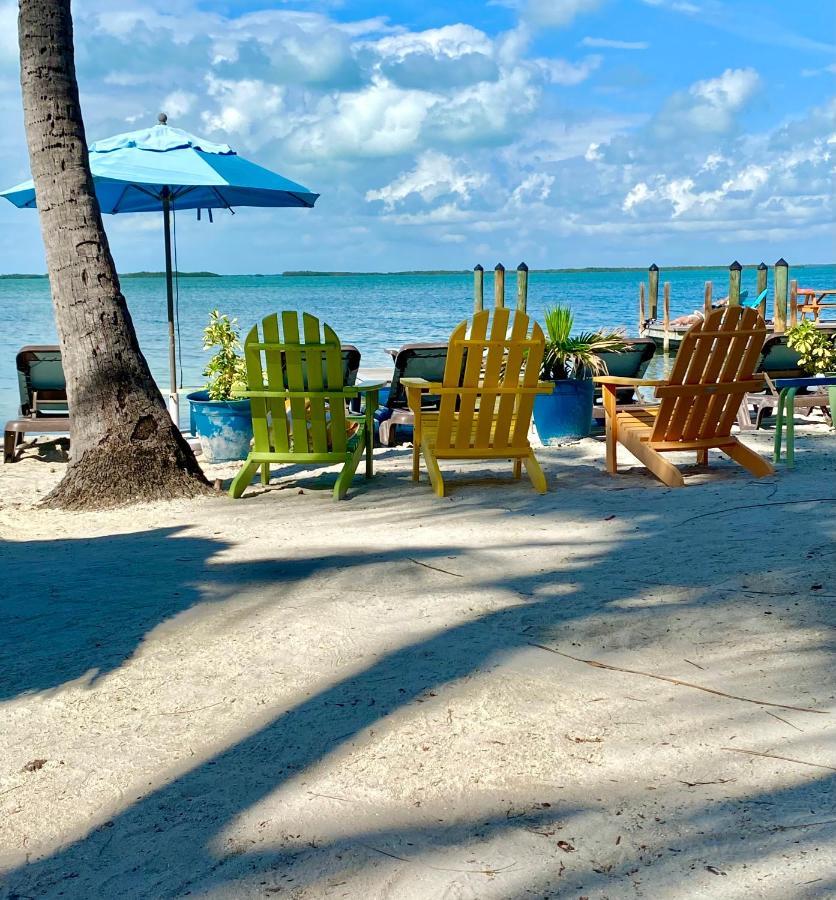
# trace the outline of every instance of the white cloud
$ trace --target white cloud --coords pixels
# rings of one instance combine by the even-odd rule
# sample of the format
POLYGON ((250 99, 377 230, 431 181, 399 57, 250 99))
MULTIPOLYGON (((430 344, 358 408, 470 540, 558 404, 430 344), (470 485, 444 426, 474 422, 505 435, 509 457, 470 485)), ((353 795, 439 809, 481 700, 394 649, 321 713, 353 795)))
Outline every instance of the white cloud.
POLYGON ((697 81, 686 90, 675 93, 668 101, 654 122, 654 130, 659 138, 687 138, 695 133, 710 134, 721 134, 729 131, 736 125, 736 116, 757 91, 761 82, 757 71, 752 68, 727 69, 718 77, 697 81))
POLYGON ((836 63, 833 63, 817 68, 808 68, 802 69, 801 73, 802 77, 814 77, 826 74, 836 74, 836 63))
POLYGON ((440 97, 426 92, 399 89, 380 80, 360 91, 324 96, 307 114, 298 117, 296 126, 288 136, 287 147, 296 157, 320 159, 337 158, 386 157, 410 152, 416 148, 430 109, 440 101, 440 97))
POLYGON ((536 27, 562 27, 569 24, 580 15, 594 11, 602 5, 603 0, 527 0, 523 8, 523 18, 536 27))
POLYGON ((645 41, 628 41, 587 36, 580 41, 581 46, 593 48, 605 48, 638 51, 647 50, 651 45, 645 41))
POLYGON ((722 189, 725 194, 732 191, 752 192, 766 183, 769 179, 770 169, 763 165, 752 164, 747 166, 734 176, 723 183, 722 189))
POLYGON ((567 86, 575 85, 587 80, 594 71, 599 68, 604 59, 599 55, 590 55, 580 62, 575 63, 562 59, 537 59, 537 63, 544 72, 551 83, 567 86))
POLYGON ((211 130, 221 131, 230 136, 235 135, 238 140, 249 137, 251 146, 256 146, 270 139, 274 131, 275 123, 282 121, 280 114, 282 110, 285 91, 283 87, 267 84, 258 80, 243 79, 239 80, 220 79, 211 75, 206 77, 207 95, 216 102, 215 111, 202 111, 201 117, 205 127, 211 130))
POLYGON ((596 142, 589 143, 589 145, 584 155, 584 159, 590 162, 593 162, 602 159, 602 156, 600 152, 600 144, 596 142))
POLYGON ((465 200, 469 199, 472 191, 484 186, 488 180, 487 175, 471 171, 461 164, 447 155, 433 151, 426 151, 419 158, 414 169, 403 174, 383 188, 370 190, 365 195, 367 201, 383 201, 385 209, 391 210, 412 195, 416 195, 429 204, 442 196, 454 194, 465 200))
POLYGON ((188 114, 194 107, 198 99, 197 95, 186 91, 176 90, 165 97, 162 104, 162 109, 167 115, 173 119, 179 119, 188 114))
POLYGON ((653 194, 646 183, 640 182, 633 186, 623 201, 622 208, 625 212, 629 212, 637 206, 647 201, 653 194))
POLYGON ((542 202, 548 199, 555 180, 555 176, 543 173, 534 173, 525 177, 512 193, 510 200, 511 205, 523 208, 533 202, 542 202))

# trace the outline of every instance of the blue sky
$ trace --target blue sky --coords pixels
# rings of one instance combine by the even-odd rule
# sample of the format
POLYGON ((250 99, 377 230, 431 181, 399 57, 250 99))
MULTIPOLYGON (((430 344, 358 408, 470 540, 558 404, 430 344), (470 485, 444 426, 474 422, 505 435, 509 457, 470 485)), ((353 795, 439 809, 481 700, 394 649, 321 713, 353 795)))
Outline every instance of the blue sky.
MULTIPOLYGON (((518 0, 256 2, 245 0, 75 0, 74 7, 78 73, 89 140, 152 124, 162 108, 176 126, 230 145, 243 154, 323 194, 315 210, 241 210, 233 217, 220 212, 212 225, 184 213, 177 222, 180 268, 235 273, 294 269, 385 270, 527 263, 534 267, 715 263, 754 261, 828 262, 834 259, 833 173, 836 156, 836 5, 828 0, 518 0)), ((16 2, 0 1, 0 183, 8 186, 28 177, 14 37, 16 2)), ((107 216, 105 222, 120 271, 161 268, 161 234, 157 216, 107 216)), ((36 214, 0 204, 0 272, 45 270, 36 214)))

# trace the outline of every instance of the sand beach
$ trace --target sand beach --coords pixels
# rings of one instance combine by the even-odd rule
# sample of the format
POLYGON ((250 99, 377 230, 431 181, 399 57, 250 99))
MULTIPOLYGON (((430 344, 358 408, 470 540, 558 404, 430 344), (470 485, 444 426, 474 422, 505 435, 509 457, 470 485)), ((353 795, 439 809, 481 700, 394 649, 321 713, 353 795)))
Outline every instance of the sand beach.
MULTIPOLYGON (((60 444, 42 444, 0 470, 0 531, 5 594, 0 683, 0 897, 403 898, 822 898, 834 895, 834 796, 833 566, 836 438, 821 425, 799 430, 796 468, 759 481, 716 453, 708 470, 689 469, 687 488, 668 490, 623 454, 625 473, 614 479, 603 472, 603 443, 596 439, 539 451, 551 490, 540 497, 525 483, 494 482, 489 467, 452 465, 448 499, 412 483, 405 449, 375 451, 376 479, 357 478, 346 502, 331 502, 334 473, 293 469, 236 503, 223 496, 88 514, 52 512, 36 505, 65 470, 60 444)), ((768 455, 771 431, 745 438, 768 455)), ((207 474, 227 481, 236 468, 217 466, 207 474)))

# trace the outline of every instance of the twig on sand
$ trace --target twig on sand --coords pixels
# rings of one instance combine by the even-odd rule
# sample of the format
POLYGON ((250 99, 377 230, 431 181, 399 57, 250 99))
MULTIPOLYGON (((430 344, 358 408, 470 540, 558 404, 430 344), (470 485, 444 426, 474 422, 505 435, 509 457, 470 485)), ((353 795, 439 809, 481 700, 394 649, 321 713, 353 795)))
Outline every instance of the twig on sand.
POLYGON ((453 572, 437 567, 431 565, 407 556, 407 560, 415 564, 445 574, 456 577, 464 577, 463 574, 453 572))
POLYGON ((499 868, 481 869, 466 869, 439 867, 426 863, 420 862, 414 859, 400 856, 385 850, 366 844, 358 844, 364 848, 373 851, 396 860, 408 863, 416 863, 425 867, 436 871, 487 875, 491 876, 503 871, 507 870, 516 865, 515 861, 505 866, 499 868))
POLYGON ((725 784, 734 781, 734 779, 720 779, 713 781, 705 781, 691 782, 679 779, 679 782, 689 787, 704 786, 721 784, 725 784))
POLYGON ((685 662, 701 670, 705 670, 703 669, 705 668, 691 661, 686 658, 683 658, 685 662))
POLYGON ((776 714, 772 713, 767 710, 764 711, 772 717, 788 725, 798 731, 803 733, 805 730, 800 728, 791 722, 781 717, 776 714))
POLYGON ((211 708, 221 704, 226 701, 221 700, 214 703, 195 708, 187 709, 179 709, 168 711, 161 711, 158 715, 179 715, 191 713, 211 708))
POLYGON ((744 510, 809 503, 828 502, 836 502, 836 498, 810 498, 806 499, 801 499, 782 501, 778 501, 717 509, 687 518, 673 525, 672 527, 678 527, 685 524, 702 518, 744 510))
MULTIPOLYGON (((773 827, 770 831, 784 831, 794 829, 812 827, 823 825, 833 824, 836 823, 836 819, 831 820, 827 820, 815 822, 803 823, 788 825, 778 825, 773 827)), ((808 884, 813 882, 804 882, 808 884)))
POLYGON ((762 757, 791 762, 804 765, 821 768, 836 772, 836 767, 783 756, 769 753, 739 748, 722 747, 721 749, 725 751, 742 753, 749 755, 762 757))
POLYGON ((596 668, 641 676, 667 682, 676 685, 699 690, 730 699, 762 705, 802 712, 821 714, 827 714, 826 711, 783 704, 743 697, 671 677, 621 667, 604 663, 596 660, 580 658, 541 644, 529 642, 530 645, 577 662, 583 663, 596 668))
POLYGON ((344 802, 351 802, 348 798, 338 797, 338 796, 319 793, 311 791, 306 792, 311 796, 330 799, 339 801, 344 802))

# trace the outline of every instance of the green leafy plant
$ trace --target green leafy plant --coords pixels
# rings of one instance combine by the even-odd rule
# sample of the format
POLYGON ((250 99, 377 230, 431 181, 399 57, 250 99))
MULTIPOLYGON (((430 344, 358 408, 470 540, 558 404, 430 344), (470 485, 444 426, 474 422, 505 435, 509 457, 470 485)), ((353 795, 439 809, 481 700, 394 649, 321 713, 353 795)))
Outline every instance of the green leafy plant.
POLYGON ((233 390, 246 386, 246 367, 244 358, 239 353, 241 347, 236 319, 231 319, 226 315, 221 315, 217 309, 211 312, 209 322, 203 333, 203 350, 217 348, 217 352, 210 359, 203 373, 208 378, 207 389, 211 400, 222 401, 233 399, 233 390))
POLYGON ((542 368, 542 379, 555 381, 570 378, 580 378, 606 373, 606 365, 598 354, 602 352, 623 352, 627 346, 621 331, 611 331, 581 332, 573 336, 574 315, 568 306, 558 305, 548 309, 545 314, 546 338, 546 348, 542 368))
POLYGON ((786 333, 788 346, 800 353, 799 362, 802 368, 812 376, 821 375, 836 371, 836 346, 829 335, 818 328, 810 321, 804 321, 789 329, 786 333))

